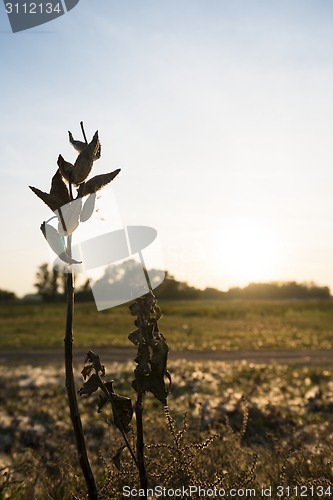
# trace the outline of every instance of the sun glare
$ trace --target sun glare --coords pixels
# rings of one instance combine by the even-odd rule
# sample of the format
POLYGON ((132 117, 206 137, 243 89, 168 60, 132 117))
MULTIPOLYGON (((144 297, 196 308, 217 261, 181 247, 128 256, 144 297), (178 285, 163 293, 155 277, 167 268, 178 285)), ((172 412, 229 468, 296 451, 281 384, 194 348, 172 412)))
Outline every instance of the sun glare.
POLYGON ((219 236, 220 246, 218 258, 219 262, 219 266, 225 278, 236 286, 244 286, 250 282, 271 281, 277 273, 276 267, 277 247, 277 241, 276 237, 271 229, 259 223, 243 220, 229 225, 223 230, 219 236))

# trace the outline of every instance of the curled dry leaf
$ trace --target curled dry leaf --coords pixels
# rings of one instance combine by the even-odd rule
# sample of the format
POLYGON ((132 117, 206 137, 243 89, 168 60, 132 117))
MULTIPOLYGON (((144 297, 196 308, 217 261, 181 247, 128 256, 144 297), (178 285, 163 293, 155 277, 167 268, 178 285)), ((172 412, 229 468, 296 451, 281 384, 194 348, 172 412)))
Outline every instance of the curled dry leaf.
POLYGON ((57 163, 59 167, 61 175, 69 182, 73 182, 73 170, 74 166, 70 163, 64 160, 64 159, 61 154, 58 157, 57 163))
POLYGON ((131 332, 128 334, 128 338, 134 345, 138 345, 139 343, 140 333, 140 329, 136 329, 136 330, 131 332))
POLYGON ((62 201, 64 205, 65 204, 69 203, 71 201, 69 192, 67 187, 63 180, 63 178, 61 174, 59 169, 57 169, 57 173, 53 176, 51 186, 50 194, 56 197, 62 201))
POLYGON ((138 316, 141 312, 141 311, 140 307, 137 301, 128 306, 130 310, 131 315, 134 316, 138 316))
POLYGON ((152 346, 153 354, 151 360, 152 371, 160 376, 164 377, 166 371, 169 347, 163 335, 159 334, 157 339, 155 339, 152 346))
POLYGON ((119 173, 121 169, 118 169, 110 173, 97 175, 85 183, 82 193, 83 196, 90 194, 95 193, 99 190, 104 186, 111 182, 119 173))
MULTIPOLYGON (((106 396, 104 393, 101 395, 99 395, 99 399, 97 412, 100 413, 107 402, 111 402, 110 401, 106 396)), ((106 388, 110 395, 114 394, 113 384, 114 380, 112 380, 105 382, 104 385, 106 388)))
POLYGON ((57 197, 51 194, 46 193, 42 191, 37 188, 30 186, 28 187, 48 206, 52 211, 56 211, 57 210, 63 205, 64 205, 63 201, 57 197))
POLYGON ((80 396, 84 394, 90 395, 98 389, 102 383, 98 375, 95 373, 89 378, 87 382, 84 383, 82 388, 77 392, 80 396))
POLYGON ((122 452, 126 447, 126 445, 124 445, 119 448, 118 449, 115 454, 112 458, 112 460, 117 469, 120 471, 122 470, 120 459, 120 456, 122 452))
POLYGON ((74 165, 73 174, 73 182, 76 184, 80 184, 85 181, 90 172, 92 168, 93 162, 100 157, 100 151, 101 145, 98 136, 98 132, 96 132, 92 140, 81 152, 77 158, 74 165))
POLYGON ((142 378, 140 383, 138 379, 134 379, 132 383, 133 388, 137 393, 141 388, 146 392, 151 392, 157 400, 158 399, 165 407, 167 400, 168 392, 169 392, 164 383, 164 379, 155 373, 151 373, 147 376, 142 378))
POLYGON ((133 410, 132 403, 130 398, 121 396, 117 394, 112 395, 114 405, 113 412, 114 422, 118 429, 123 429, 124 432, 127 433, 131 430, 129 426, 133 415, 133 410))
POLYGON ((92 215, 95 207, 96 193, 93 193, 89 195, 89 196, 86 200, 83 206, 80 216, 80 222, 84 222, 88 220, 92 215))
POLYGON ((101 365, 100 359, 99 355, 90 350, 89 350, 86 357, 85 362, 85 363, 90 362, 96 371, 98 372, 100 371, 105 377, 105 369, 104 365, 101 365))
POLYGON ((89 376, 94 369, 94 366, 91 364, 85 366, 84 367, 81 372, 82 375, 85 381, 88 376, 89 376))
MULTIPOLYGON (((112 407, 114 422, 118 429, 122 430, 127 434, 130 430, 129 425, 131 421, 133 414, 133 410, 132 403, 130 398, 119 395, 114 392, 113 385, 113 380, 104 383, 104 385, 107 390, 112 401, 112 407)), ((99 396, 98 412, 99 414, 107 402, 111 402, 109 398, 103 393, 103 394, 99 396)))

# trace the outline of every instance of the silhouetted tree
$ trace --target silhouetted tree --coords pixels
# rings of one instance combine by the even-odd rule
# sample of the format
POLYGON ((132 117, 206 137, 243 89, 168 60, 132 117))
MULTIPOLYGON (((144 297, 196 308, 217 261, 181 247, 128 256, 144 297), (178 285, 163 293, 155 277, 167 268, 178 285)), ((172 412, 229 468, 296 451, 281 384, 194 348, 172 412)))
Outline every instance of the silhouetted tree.
POLYGON ((94 299, 92 291, 90 285, 89 279, 86 280, 86 281, 81 287, 75 294, 75 300, 78 302, 89 302, 94 301, 94 299))
POLYGON ((212 287, 206 287, 201 293, 201 298, 205 300, 211 300, 224 299, 227 292, 222 291, 212 287))
POLYGON ((47 263, 43 263, 38 269, 36 276, 37 281, 34 285, 37 289, 37 294, 41 296, 45 302, 52 302, 64 300, 63 275, 64 273, 60 272, 56 269, 52 268, 50 272, 47 263), (61 291, 58 290, 61 286, 61 291))
POLYGON ((12 292, 5 290, 0 289, 0 301, 8 301, 17 300, 17 298, 14 292, 12 292))
POLYGON ((179 282, 172 276, 166 271, 166 276, 162 284, 157 287, 155 291, 155 294, 158 300, 189 300, 200 299, 203 291, 190 286, 185 282, 179 282))

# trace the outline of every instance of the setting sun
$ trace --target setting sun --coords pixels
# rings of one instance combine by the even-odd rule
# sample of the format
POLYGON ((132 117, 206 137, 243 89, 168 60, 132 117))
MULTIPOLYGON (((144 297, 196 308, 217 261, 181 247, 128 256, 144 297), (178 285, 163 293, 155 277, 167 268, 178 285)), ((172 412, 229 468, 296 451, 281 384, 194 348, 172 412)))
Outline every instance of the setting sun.
POLYGON ((220 242, 220 246, 218 258, 220 269, 222 264, 224 276, 233 282, 236 286, 243 286, 252 281, 268 281, 273 279, 277 257, 277 239, 272 230, 259 222, 244 219, 236 221, 224 228, 223 233, 219 238, 220 242))

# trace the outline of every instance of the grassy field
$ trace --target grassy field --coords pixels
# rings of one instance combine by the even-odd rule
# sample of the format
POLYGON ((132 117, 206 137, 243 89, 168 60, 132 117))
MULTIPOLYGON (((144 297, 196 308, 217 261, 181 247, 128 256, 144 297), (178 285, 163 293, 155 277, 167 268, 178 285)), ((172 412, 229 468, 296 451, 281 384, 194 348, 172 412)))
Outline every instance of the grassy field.
MULTIPOLYGON (((163 315, 160 321, 160 329, 167 339, 171 350, 218 349, 232 350, 245 349, 289 349, 298 348, 331 349, 333 340, 333 301, 312 301, 189 301, 160 303, 163 315)), ((65 323, 65 304, 20 304, 0 305, 0 349, 13 349, 62 347, 65 323)), ((135 328, 127 306, 123 306, 98 312, 94 303, 79 303, 75 305, 74 328, 75 346, 86 348, 92 346, 129 346, 127 335, 135 328)))
MULTIPOLYGON (((144 413, 147 467, 150 487, 158 485, 168 488, 177 488, 190 485, 205 488, 216 486, 227 491, 234 487, 241 492, 236 498, 244 497, 243 489, 254 488, 259 499, 262 486, 272 488, 271 499, 330 498, 333 494, 332 442, 333 436, 333 394, 332 367, 297 367, 281 365, 211 362, 170 362, 174 388, 169 396, 169 407, 180 442, 176 445, 163 411, 163 405, 148 395, 144 413), (186 411, 188 416, 184 427, 184 416, 186 411)), ((3 366, 0 370, 0 497, 21 500, 82 500, 86 498, 84 484, 78 463, 67 404, 62 369, 51 366, 47 368, 16 367, 9 370, 3 366)), ((138 479, 128 453, 122 453, 123 471, 118 471, 112 462, 112 457, 122 443, 120 432, 113 426, 110 408, 106 406, 100 414, 96 413, 98 397, 97 392, 91 396, 81 396, 79 402, 91 463, 98 482, 101 500, 122 499, 122 486, 138 487, 138 479)), ((134 396, 129 384, 133 378, 133 363, 123 364, 115 363, 106 367, 108 377, 114 379, 115 390, 122 395, 134 396)), ((77 370, 76 387, 82 386, 82 378, 77 370)))
MULTIPOLYGON (((254 496, 262 498, 261 488, 271 488, 272 499, 328 498, 333 496, 333 366, 302 366, 212 361, 187 363, 182 360, 168 363, 173 382, 168 404, 175 427, 169 425, 162 405, 150 395, 146 396, 144 413, 147 467, 150 487, 161 486, 172 489, 190 485, 205 488, 216 486, 228 493, 232 487, 239 491, 235 498, 254 496)), ((52 364, 41 367, 0 365, 0 499, 29 500, 83 500, 87 496, 78 463, 64 384, 64 368, 52 364)), ((333 301, 266 301, 248 302, 188 301, 160 303, 163 314, 159 324, 172 350, 195 349, 238 349, 313 348, 330 349, 333 338, 333 301)), ((96 412, 98 393, 78 399, 91 462, 99 485, 100 500, 121 499, 123 486, 138 488, 137 475, 126 450, 122 453, 123 469, 119 472, 112 462, 112 457, 123 443, 120 434, 113 424, 110 409, 105 407, 100 415, 96 412)), ((39 348, 63 345, 65 304, 38 305, 14 304, 0 307, 0 348, 39 348)), ((133 320, 126 305, 98 313, 94 304, 77 304, 75 318, 75 346, 128 346, 127 334, 134 329, 133 320)), ((113 363, 106 367, 108 378, 113 378, 116 392, 134 399, 131 384, 135 362, 125 364, 113 363)), ((81 367, 76 367, 76 388, 82 386, 81 367)), ((203 498, 194 493, 191 498, 203 498)))

